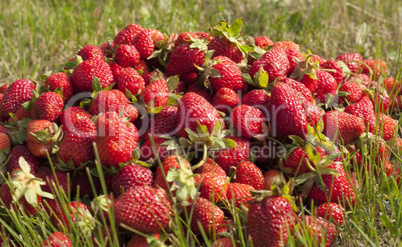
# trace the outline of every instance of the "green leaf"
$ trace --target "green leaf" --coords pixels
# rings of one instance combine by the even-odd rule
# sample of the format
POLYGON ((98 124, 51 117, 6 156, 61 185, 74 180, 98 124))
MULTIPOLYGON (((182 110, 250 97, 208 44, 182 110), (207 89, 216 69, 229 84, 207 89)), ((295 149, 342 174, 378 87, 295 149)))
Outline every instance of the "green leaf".
POLYGON ((296 146, 304 146, 305 141, 300 137, 295 135, 289 135, 291 136, 287 136, 294 142, 292 144, 296 146))
POLYGON ((43 131, 39 131, 35 133, 37 139, 41 142, 48 142, 50 137, 49 136, 47 132, 43 131))
POLYGON ((241 18, 237 18, 237 19, 233 21, 230 25, 229 30, 228 30, 231 37, 235 37, 235 38, 239 36, 241 32, 243 24, 243 20, 241 18))
POLYGON ((241 75, 244 80, 249 84, 255 86, 257 86, 251 76, 247 73, 242 73, 241 75))
POLYGON ((93 91, 98 92, 102 91, 102 88, 99 78, 95 76, 93 79, 92 85, 93 91))
POLYGON ((262 88, 266 88, 268 86, 269 80, 269 76, 267 72, 265 71, 264 71, 259 75, 258 80, 258 85, 262 88))
POLYGON ((64 64, 64 68, 65 67, 69 69, 74 69, 77 65, 74 59, 73 61, 69 61, 64 64))
POLYGON ((310 161, 311 161, 315 164, 313 165, 318 165, 321 159, 321 155, 319 154, 317 150, 313 145, 309 144, 308 143, 305 147, 305 150, 310 161))
POLYGON ((167 79, 167 84, 169 92, 169 93, 173 92, 176 88, 179 82, 179 77, 177 76, 172 76, 167 79))
POLYGON ((221 140, 225 143, 225 147, 228 149, 234 148, 237 147, 237 143, 233 140, 229 138, 224 138, 221 140))

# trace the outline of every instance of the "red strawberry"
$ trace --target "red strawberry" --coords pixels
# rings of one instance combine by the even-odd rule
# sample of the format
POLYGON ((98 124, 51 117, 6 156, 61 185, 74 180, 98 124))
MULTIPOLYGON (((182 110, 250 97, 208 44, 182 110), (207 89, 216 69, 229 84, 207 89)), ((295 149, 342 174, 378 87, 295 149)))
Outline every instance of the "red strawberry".
POLYGON ((5 112, 6 113, 15 113, 22 104, 28 101, 33 97, 33 93, 32 90, 35 90, 35 85, 30 81, 26 79, 21 79, 16 81, 15 81, 9 85, 1 101, 1 107, 5 112))
POLYGON ((264 129, 265 116, 264 113, 260 110, 251 106, 245 105, 241 105, 234 108, 231 118, 233 125, 235 129, 239 135, 245 138, 250 138, 254 137, 258 135, 265 135, 267 130, 264 129))
MULTIPOLYGON (((151 243, 154 244, 156 243, 154 241, 158 241, 160 238, 160 234, 156 233, 152 234, 150 234, 150 236, 146 238, 144 236, 136 234, 131 237, 126 246, 127 247, 150 247, 150 242, 148 241, 152 241, 151 243)), ((161 244, 160 242, 156 242, 157 244, 161 244)))
POLYGON ((178 116, 177 120, 178 132, 179 136, 183 137, 187 137, 188 135, 184 128, 189 128, 195 132, 198 126, 198 121, 201 125, 205 125, 210 132, 218 121, 222 121, 222 119, 215 108, 201 96, 193 92, 189 92, 184 95, 181 99, 178 108, 178 116))
POLYGON ((383 113, 380 112, 376 114, 379 124, 379 128, 381 132, 381 137, 386 141, 393 139, 394 139, 397 131, 398 121, 387 115, 383 113))
POLYGON ((227 187, 227 190, 226 197, 229 202, 230 203, 234 202, 234 206, 240 209, 241 205, 244 205, 248 208, 248 206, 247 202, 252 199, 252 196, 250 192, 256 189, 252 186, 247 184, 239 183, 229 183, 227 187))
POLYGON ((144 141, 148 140, 148 134, 150 134, 154 137, 156 137, 162 135, 171 135, 176 134, 177 122, 178 108, 175 106, 166 106, 161 112, 155 115, 154 114, 154 118, 151 122, 150 120, 150 125, 144 135, 144 141))
POLYGON ((250 155, 249 153, 251 144, 249 140, 241 137, 233 136, 227 136, 226 138, 232 139, 236 142, 237 146, 233 148, 227 149, 222 149, 218 151, 213 152, 212 154, 214 158, 215 162, 217 162, 222 168, 226 173, 228 173, 231 166, 237 166, 241 161, 249 159, 250 155))
POLYGON ((223 87, 218 90, 212 100, 212 104, 217 110, 226 113, 224 114, 229 114, 231 113, 233 108, 234 108, 238 105, 239 101, 239 97, 236 92, 229 88, 223 87))
POLYGON ((241 98, 241 103, 242 105, 257 106, 267 106, 269 103, 270 99, 270 95, 267 91, 260 89, 257 89, 250 91, 241 98))
POLYGON ((104 55, 102 50, 98 46, 92 45, 86 45, 86 46, 81 49, 81 50, 77 52, 77 55, 81 56, 84 61, 89 59, 93 59, 102 60, 104 55))
POLYGON ((48 152, 50 156, 53 151, 57 151, 52 149, 54 144, 60 141, 61 134, 61 130, 55 128, 58 126, 47 120, 33 120, 28 123, 27 129, 27 141, 28 147, 30 151, 34 156, 39 157, 46 158, 48 152), (39 135, 39 137, 37 132, 43 133, 44 131, 47 135, 45 136, 39 135))
POLYGON ((290 68, 290 64, 285 50, 279 47, 275 47, 270 50, 264 54, 261 58, 252 64, 249 71, 250 76, 253 77, 261 69, 268 73, 270 83, 273 82, 277 77, 284 76, 289 72, 290 68))
POLYGON ((344 219, 345 213, 341 206, 337 203, 329 202, 330 203, 326 203, 322 204, 316 208, 315 207, 314 214, 318 217, 320 217, 326 220, 339 226, 343 223, 344 219))
POLYGON ((226 197, 227 190, 227 186, 226 177, 223 177, 216 174, 208 173, 204 173, 200 175, 200 180, 199 182, 201 183, 199 191, 200 193, 200 197, 207 199, 214 203, 220 202, 222 199, 226 197))
POLYGON ((95 220, 85 204, 80 202, 74 201, 66 204, 66 212, 60 204, 55 208, 54 214, 52 218, 52 221, 57 228, 61 230, 65 228, 70 229, 74 228, 70 224, 72 223, 75 227, 77 229, 82 233, 87 235, 91 234, 91 232, 95 227, 95 220))
POLYGON ((152 72, 142 74, 143 80, 144 78, 145 86, 147 86, 152 83, 151 82, 152 80, 163 79, 167 80, 168 79, 168 75, 167 74, 162 72, 158 70, 157 70, 150 71, 152 72))
POLYGON ((107 57, 108 58, 112 58, 113 53, 115 49, 115 43, 113 41, 109 41, 105 43, 99 46, 99 47, 103 53, 103 55, 107 57))
POLYGON ((275 183, 277 183, 284 179, 282 172, 278 171, 280 170, 270 169, 264 173, 264 190, 271 190, 272 186, 275 183))
POLYGON ((164 79, 160 79, 153 82, 149 85, 145 87, 145 89, 141 92, 140 96, 140 100, 146 104, 147 111, 150 113, 154 111, 158 108, 166 106, 167 103, 169 98, 169 89, 167 83, 164 79))
POLYGON ((97 115, 100 113, 110 112, 112 111, 118 113, 122 110, 128 105, 129 101, 121 91, 114 89, 115 90, 110 90, 100 91, 92 102, 90 107, 90 111, 93 115, 97 115))
POLYGON ((285 52, 288 59, 289 63, 290 66, 289 71, 293 71, 297 64, 298 63, 294 61, 294 57, 295 57, 301 60, 303 59, 303 57, 300 51, 300 46, 297 44, 291 41, 281 41, 273 44, 274 49, 275 48, 278 47, 282 48, 285 52))
POLYGON ((137 95, 139 92, 145 88, 145 84, 144 79, 140 76, 136 70, 130 67, 121 70, 117 78, 116 79, 117 85, 119 90, 125 94, 126 94, 127 89, 132 95, 137 95))
POLYGON ((155 48, 159 48, 157 44, 159 40, 160 41, 161 41, 165 39, 164 35, 160 31, 153 29, 146 29, 141 31, 135 36, 131 42, 131 44, 135 46, 140 55, 140 58, 144 60, 151 56, 154 51, 155 48))
POLYGON ((336 90, 338 85, 334 77, 326 71, 316 70, 317 82, 317 87, 313 94, 314 97, 318 102, 325 103, 327 99, 327 95, 329 94, 334 95, 336 94, 336 90))
POLYGON ((226 87, 231 89, 235 91, 241 91, 244 93, 246 93, 248 89, 248 83, 242 78, 240 69, 237 67, 236 63, 231 60, 227 57, 223 56, 215 56, 213 61, 220 61, 212 66, 212 69, 216 70, 220 75, 216 77, 209 77, 208 79, 211 85, 213 91, 215 92, 221 88, 226 87))
MULTIPOLYGON (((202 198, 198 198, 194 203, 193 213, 190 224, 191 229, 193 233, 198 235, 201 234, 200 225, 203 230, 206 234, 214 233, 223 222, 224 218, 224 212, 218 207, 206 199, 202 198)), ((189 206, 188 210, 191 210, 191 206, 189 206)))
POLYGON ((387 91, 387 92, 389 95, 393 95, 393 93, 400 93, 401 91, 401 84, 393 78, 391 77, 386 77, 384 81, 384 86, 387 91))
POLYGON ((41 119, 50 121, 52 122, 57 120, 62 112, 64 107, 64 102, 61 96, 58 94, 54 92, 45 92, 47 93, 42 93, 33 103, 31 111, 31 115, 32 119, 37 120, 41 120, 41 119))
POLYGON ((340 96, 342 100, 346 100, 351 103, 357 102, 362 96, 362 91, 360 87, 357 83, 349 81, 345 81, 347 82, 342 83, 340 87, 339 88, 339 92, 345 92, 349 94, 346 96, 340 96))
MULTIPOLYGON (((363 62, 370 67, 370 68, 375 76, 378 77, 381 73, 383 74, 387 74, 388 68, 386 62, 386 61, 379 59, 364 59, 363 62)), ((362 66, 363 70, 362 71, 363 73, 368 74, 370 73, 369 69, 365 66, 362 66)))
POLYGON ((363 60, 362 56, 358 53, 345 53, 347 54, 342 54, 335 58, 337 59, 334 60, 339 60, 345 62, 348 62, 346 65, 348 66, 352 73, 358 73, 360 69, 361 65, 360 64, 356 62, 349 62, 347 61, 363 61, 363 60))
POLYGON ((137 34, 143 30, 143 29, 140 25, 133 23, 127 26, 117 34, 114 38, 114 43, 119 45, 122 44, 130 44, 133 39, 137 34))
POLYGON ((375 92, 373 97, 369 97, 372 102, 374 107, 374 111, 377 112, 386 112, 388 109, 391 103, 391 100, 389 96, 385 93, 379 92, 375 92))
POLYGON ((334 77, 338 84, 342 82, 343 78, 343 71, 341 67, 336 61, 332 60, 328 60, 323 63, 319 65, 319 67, 325 69, 334 70, 337 72, 329 71, 327 72, 329 73, 334 77))
POLYGON ((353 81, 363 85, 366 86, 371 83, 370 78, 370 77, 365 74, 358 74, 356 75, 352 75, 349 79, 349 81, 353 81))
POLYGON ((116 63, 122 67, 132 67, 138 64, 140 59, 140 55, 135 46, 131 45, 120 45, 115 52, 114 56, 115 56, 116 63))
POLYGON ((299 93, 299 94, 301 98, 306 100, 304 104, 308 104, 308 102, 313 103, 314 98, 313 100, 312 92, 302 83, 290 78, 282 78, 277 81, 285 83, 289 85, 299 93))
POLYGON ((270 45, 273 45, 274 43, 269 37, 265 36, 260 36, 258 37, 254 37, 254 39, 255 45, 261 48, 264 48, 270 45))
POLYGON ((9 85, 7 84, 9 83, 5 83, 1 85, 0 88, 0 94, 4 94, 6 91, 9 85))
POLYGON ((187 87, 185 92, 187 93, 191 92, 195 93, 199 95, 209 102, 211 103, 213 98, 210 91, 205 89, 205 88, 200 87, 197 83, 193 83, 187 87))
POLYGON ((55 232, 50 235, 43 241, 41 246, 44 247, 71 247, 73 246, 71 241, 70 239, 65 233, 61 232, 55 232))
POLYGON ((113 176, 112 185, 113 193, 116 198, 126 191, 130 189, 138 187, 144 185, 151 185, 153 181, 152 171, 149 169, 136 164, 131 164, 133 165, 128 165, 122 168, 117 174, 113 176))
POLYGON ((138 60, 140 61, 132 67, 136 70, 137 70, 138 73, 142 75, 143 74, 145 74, 150 73, 150 69, 146 62, 147 61, 142 60, 138 60))
POLYGON ((253 163, 249 161, 241 161, 236 167, 236 175, 234 179, 233 178, 233 182, 250 185, 251 186, 257 190, 262 190, 264 187, 264 177, 260 169, 253 163))
POLYGON ((127 121, 132 122, 133 122, 137 119, 139 115, 139 111, 138 110, 135 106, 131 104, 127 104, 124 109, 124 112, 122 116, 123 118, 127 118, 127 121))
POLYGON ((346 107, 344 111, 345 112, 361 118, 363 119, 365 127, 366 126, 368 126, 368 131, 372 133, 376 133, 377 131, 376 123, 376 119, 373 105, 368 96, 363 96, 359 101, 353 104, 346 107))
POLYGON ((41 163, 41 160, 34 156, 29 150, 27 146, 23 145, 19 145, 12 148, 10 154, 11 158, 7 164, 7 169, 10 173, 16 169, 20 169, 19 161, 19 157, 23 157, 29 165, 31 170, 31 173, 35 176, 41 163))
MULTIPOLYGON (((157 137, 153 137, 153 139, 158 155, 161 160, 162 161, 169 156, 177 153, 177 150, 167 150, 167 145, 162 144, 167 141, 168 141, 168 139, 157 137)), ((144 161, 148 161, 150 159, 156 160, 156 155, 155 155, 151 141, 149 139, 141 146, 140 150, 141 156, 140 160, 144 161)))
MULTIPOLYGON (((185 168, 190 168, 191 164, 186 160, 177 155, 172 155, 168 157, 162 162, 163 173, 159 165, 156 171, 155 180, 153 186, 154 187, 160 187, 165 190, 166 190, 167 192, 168 188, 166 185, 166 181, 164 177, 166 177, 169 171, 173 168, 179 169, 181 168, 181 164, 182 162, 185 168)), ((169 183, 169 187, 171 187, 172 183, 169 183)))
POLYGON ((211 173, 217 176, 221 176, 225 178, 226 178, 227 174, 226 173, 219 164, 214 161, 210 158, 208 158, 196 171, 196 173, 202 174, 203 173, 211 173))
POLYGON ((57 89, 61 88, 62 96, 63 99, 65 103, 70 99, 74 92, 73 86, 70 78, 66 73, 62 72, 57 72, 59 73, 54 73, 47 77, 45 81, 45 85, 47 88, 48 86, 50 91, 54 91, 57 89))
POLYGON ((43 186, 43 190, 50 193, 54 193, 55 189, 61 190, 59 189, 62 189, 66 194, 71 187, 72 187, 70 182, 72 181, 68 178, 72 175, 67 172, 61 171, 57 169, 53 170, 55 171, 53 174, 53 171, 51 167, 47 165, 41 165, 37 171, 37 177, 42 179, 42 180, 46 182, 47 183, 43 186))
POLYGON ((210 50, 214 50, 215 51, 213 55, 213 57, 222 56, 228 57, 230 59, 234 62, 236 63, 240 63, 243 58, 243 54, 242 53, 238 48, 235 43, 233 43, 225 37, 223 36, 218 36, 213 39, 208 45, 208 49, 210 50))
POLYGON ((324 125, 324 129, 323 133, 333 141, 342 143, 342 144, 346 145, 352 142, 362 134, 365 132, 365 127, 364 123, 362 119, 356 116, 350 114, 346 112, 334 111, 328 111, 323 117, 324 125))
POLYGON ((192 44, 192 42, 191 38, 196 39, 200 38, 199 37, 197 34, 190 32, 182 32, 184 33, 180 33, 174 41, 174 47, 176 48, 184 44, 192 44))
POLYGON ((170 56, 169 61, 166 66, 166 72, 170 75, 177 75, 188 74, 197 72, 195 65, 200 67, 204 63, 205 59, 205 53, 207 49, 206 45, 200 40, 196 40, 195 42, 190 41, 188 44, 184 44, 179 46, 176 46, 170 56))
POLYGON ((161 190, 153 188, 149 186, 139 186, 141 187, 134 188, 127 191, 114 201, 115 218, 118 224, 122 223, 134 229, 143 233, 151 233, 158 232, 167 228, 172 215, 171 205, 164 193, 161 190))
POLYGON ((70 107, 72 108, 68 108, 63 111, 60 116, 61 125, 63 126, 63 131, 65 131, 69 129, 74 127, 75 123, 80 119, 85 118, 91 119, 92 117, 92 115, 83 109, 79 107, 70 107))
POLYGON ((92 91, 93 89, 92 87, 94 78, 97 77, 100 81, 102 88, 108 87, 112 84, 114 80, 112 71, 109 65, 105 61, 101 60, 94 59, 90 59, 81 63, 76 67, 75 67, 71 76, 71 80, 73 84, 75 89, 79 91, 92 91))
POLYGON ((127 125, 123 120, 117 113, 113 112, 108 112, 99 116, 96 123, 97 131, 97 135, 95 139, 99 153, 100 159, 103 166, 110 167, 110 166, 119 167, 119 163, 125 163, 131 160, 133 156, 133 152, 138 144, 136 140, 135 134, 136 130, 132 132, 127 125))
POLYGON ((82 172, 84 173, 76 173, 72 180, 71 187, 71 194, 76 195, 78 194, 80 198, 86 197, 90 200, 94 199, 95 195, 98 195, 102 193, 102 189, 101 184, 99 177, 95 176, 91 174, 91 178, 89 178, 86 172, 82 172), (93 190, 92 188, 93 185, 93 190))
MULTIPOLYGON (((306 159, 307 159, 312 167, 314 167, 314 163, 309 159, 306 148, 304 147, 298 147, 291 151, 291 152, 284 162, 283 161, 283 165, 286 169, 284 170, 290 170, 288 171, 292 176, 299 175, 305 173, 310 172, 310 170, 306 163, 306 159)), ((326 155, 324 149, 320 147, 315 147, 316 151, 321 157, 322 158, 326 155)))
POLYGON ((314 239, 313 243, 317 243, 318 245, 328 247, 332 246, 335 241, 337 234, 337 230, 335 226, 331 223, 329 223, 319 218, 316 218, 312 216, 304 215, 300 217, 301 226, 296 233, 296 237, 306 236, 306 239, 314 239))
POLYGON ((220 238, 216 240, 211 244, 211 247, 232 247, 239 246, 230 238, 220 238))

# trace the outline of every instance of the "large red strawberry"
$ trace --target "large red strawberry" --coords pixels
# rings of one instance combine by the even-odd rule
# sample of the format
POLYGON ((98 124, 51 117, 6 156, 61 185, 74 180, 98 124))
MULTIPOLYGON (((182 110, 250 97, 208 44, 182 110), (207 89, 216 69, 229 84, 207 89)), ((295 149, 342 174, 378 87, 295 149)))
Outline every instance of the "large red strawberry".
POLYGON ((237 183, 233 182, 228 184, 227 189, 226 198, 229 202, 230 203, 234 202, 234 206, 238 208, 241 208, 241 204, 247 207, 249 206, 247 202, 251 200, 252 196, 250 192, 251 191, 255 190, 255 188, 250 185, 241 183, 237 183))
POLYGON ((54 147, 61 141, 62 134, 62 130, 55 124, 47 120, 33 120, 28 123, 27 129, 27 144, 30 151, 34 156, 38 157, 47 158, 47 153, 50 155, 55 153, 58 150, 54 147))
POLYGON ((224 198, 226 197, 227 188, 227 184, 226 177, 220 176, 218 174, 208 173, 203 173, 200 177, 199 184, 200 182, 200 187, 199 191, 200 193, 200 197, 207 199, 214 203, 219 202, 224 198))
POLYGON ((90 59, 95 59, 99 60, 103 59, 103 55, 104 56, 102 49, 97 46, 93 45, 87 45, 77 52, 77 55, 81 56, 84 61, 90 59))
POLYGON ((340 98, 345 101, 345 100, 349 102, 350 103, 354 103, 358 101, 362 96, 362 91, 360 87, 357 83, 349 81, 345 81, 347 82, 342 83, 338 90, 341 92, 347 93, 347 95, 346 96, 340 95, 340 98))
POLYGON ((214 161, 210 158, 209 158, 198 168, 197 168, 195 172, 199 174, 206 173, 210 173, 214 175, 221 176, 225 178, 226 178, 227 174, 226 173, 219 164, 214 161))
POLYGON ((117 174, 113 176, 112 185, 113 194, 116 198, 126 191, 130 189, 138 187, 144 185, 151 185, 153 181, 153 177, 152 172, 150 169, 143 167, 137 164, 131 164, 133 165, 128 165, 122 168, 117 174))
POLYGON ((250 91, 241 98, 241 103, 242 105, 257 106, 261 107, 266 106, 269 104, 270 98, 270 93, 267 92, 267 91, 260 89, 256 89, 250 91))
POLYGON ((320 103, 324 103, 327 101, 328 95, 328 94, 335 95, 338 84, 335 79, 332 75, 325 71, 320 70, 316 70, 317 84, 317 88, 313 91, 313 95, 316 100, 320 103))
MULTIPOLYGON (((201 234, 200 226, 206 234, 211 234, 215 232, 219 226, 223 223, 224 217, 224 212, 218 207, 211 202, 204 198, 198 198, 194 203, 193 213, 190 224, 190 227, 194 234, 201 234)), ((190 205, 187 209, 190 215, 191 206, 190 205)))
POLYGON ((358 53, 346 53, 338 56, 337 56, 335 60, 339 60, 345 63, 352 73, 358 73, 361 67, 361 65, 357 62, 350 62, 353 61, 359 61, 363 62, 363 60, 362 56, 358 53))
POLYGON ((330 111, 325 113, 323 117, 324 125, 324 129, 323 133, 328 137, 335 142, 339 142, 346 145, 352 142, 362 134, 365 132, 365 127, 364 123, 362 119, 356 116, 350 114, 346 112, 336 111, 330 111))
POLYGON ((221 166, 223 170, 227 173, 229 172, 231 166, 237 166, 241 161, 249 159, 250 155, 249 153, 250 151, 251 142, 247 139, 241 137, 233 136, 227 136, 226 138, 232 139, 237 143, 236 147, 227 149, 222 149, 211 153, 214 158, 215 162, 216 162, 221 166))
MULTIPOLYGON (((290 153, 283 162, 284 171, 291 174, 292 176, 299 175, 305 173, 310 172, 310 170, 306 163, 308 161, 311 166, 314 167, 314 163, 311 161, 309 157, 305 146, 303 147, 297 147, 290 152, 290 153)), ((323 148, 319 147, 316 147, 310 150, 313 152, 317 152, 322 159, 325 155, 325 152, 323 148)))
POLYGON ((43 190, 50 193, 54 193, 56 189, 58 190, 62 190, 66 193, 72 188, 70 176, 72 175, 71 173, 59 170, 60 169, 54 169, 54 173, 53 174, 53 170, 50 166, 46 165, 41 165, 37 171, 37 177, 42 179, 42 180, 46 182, 47 183, 43 186, 43 190))
POLYGON ((289 85, 294 89, 301 95, 299 96, 303 96, 306 101, 305 104, 308 104, 308 102, 313 103, 313 98, 312 93, 306 86, 306 85, 293 79, 289 78, 281 78, 277 81, 285 83, 289 85))
POLYGON ((234 108, 231 118, 233 126, 239 135, 245 138, 250 138, 255 137, 259 135, 266 135, 268 130, 264 127, 265 121, 265 114, 261 110, 251 106, 245 105, 241 105, 234 108))
POLYGON ((381 132, 381 135, 385 141, 387 141, 393 139, 395 136, 397 131, 398 121, 387 115, 383 113, 380 112, 376 114, 378 121, 379 128, 381 132))
POLYGON ((75 123, 80 119, 85 118, 91 119, 92 117, 93 116, 82 108, 78 107, 70 107, 72 108, 68 108, 63 111, 60 116, 61 125, 63 126, 63 131, 65 131, 71 128, 74 128, 75 123))
POLYGON ((191 42, 178 46, 176 46, 170 56, 169 61, 166 66, 166 72, 170 75, 177 75, 188 74, 197 72, 196 66, 200 66, 204 63, 205 59, 205 53, 207 50, 206 46, 201 40, 197 39, 193 42, 189 41, 191 42))
POLYGON ((137 34, 143 30, 143 29, 140 25, 133 23, 131 24, 130 24, 120 31, 114 38, 114 43, 118 45, 125 44, 130 44, 133 39, 137 34))
POLYGON ((344 209, 342 209, 341 205, 338 204, 333 202, 327 202, 329 203, 324 203, 320 205, 316 208, 314 210, 314 215, 315 215, 324 219, 339 226, 343 223, 345 215, 344 209))
MULTIPOLYGON (((376 78, 382 73, 383 74, 387 74, 388 68, 386 62, 386 61, 379 59, 364 59, 363 61, 371 70, 376 78)), ((369 75, 370 71, 366 66, 361 66, 362 68, 362 72, 369 75)))
POLYGON ((363 119, 365 127, 366 126, 368 126, 368 131, 372 133, 377 133, 376 120, 373 103, 370 100, 368 96, 363 96, 360 100, 353 104, 346 107, 344 111, 345 112, 361 118, 363 119))
POLYGON ((152 112, 159 108, 166 106, 167 103, 169 98, 169 89, 167 83, 164 79, 160 79, 151 83, 150 85, 146 86, 139 96, 141 101, 145 103, 148 112, 152 112))
POLYGON ((65 233, 61 232, 55 232, 50 235, 43 241, 41 246, 44 247, 73 247, 72 243, 70 239, 65 233))
POLYGON ((155 29, 146 29, 141 31, 135 36, 131 42, 131 44, 135 46, 140 55, 140 58, 145 60, 146 59, 150 56, 151 56, 155 49, 156 48, 161 48, 159 47, 158 46, 158 41, 162 41, 166 38, 165 37, 161 32, 155 29))
MULTIPOLYGON (((169 188, 167 186, 165 177, 166 177, 170 169, 179 169, 183 166, 185 168, 190 168, 191 164, 186 160, 177 155, 172 155, 163 160, 162 165, 163 166, 158 166, 155 176, 155 180, 153 184, 153 186, 157 188, 160 187, 168 192, 169 188)), ((171 187, 173 183, 169 182, 169 187, 171 187)))
POLYGON ((74 92, 73 86, 70 77, 66 73, 62 72, 58 72, 52 74, 46 78, 45 82, 45 86, 48 87, 50 91, 56 91, 57 89, 61 89, 62 97, 65 103, 67 103, 67 102, 73 94, 74 92))
POLYGON ((79 91, 93 91, 93 81, 96 76, 99 80, 102 88, 110 86, 114 80, 112 71, 109 65, 105 61, 96 59, 90 59, 81 63, 76 67, 75 67, 71 76, 71 80, 73 84, 75 89, 79 91))
POLYGON ((127 95, 127 91, 129 91, 132 95, 136 95, 142 90, 145 88, 145 84, 144 80, 135 69, 134 69, 130 67, 122 69, 121 70, 119 74, 116 78, 117 85, 119 90, 125 94, 127 95))
POLYGON ((58 94, 54 92, 48 92, 41 94, 33 103, 31 111, 31 115, 32 119, 37 120, 44 119, 42 120, 47 120, 52 122, 57 120, 62 112, 64 107, 64 102, 61 96, 58 94))
POLYGON ((114 56, 115 59, 118 65, 125 68, 126 67, 132 67, 138 64, 140 60, 140 55, 134 45, 120 45, 116 50, 114 56))
POLYGON ((289 40, 287 41, 280 41, 273 44, 273 47, 279 47, 283 49, 284 50, 289 61, 290 66, 289 71, 293 71, 297 64, 296 60, 295 62, 295 58, 296 58, 302 61, 303 57, 300 50, 300 46, 297 44, 289 40))
POLYGON ((224 114, 229 114, 231 113, 233 108, 234 108, 238 105, 239 101, 239 97, 236 92, 229 88, 223 87, 218 90, 212 100, 212 103, 215 108, 219 111, 226 113, 224 114))
POLYGON ((171 205, 166 196, 161 190, 153 188, 149 186, 139 186, 141 187, 134 188, 127 191, 114 201, 115 218, 118 224, 122 223, 134 229, 143 233, 151 233, 158 232, 167 228, 172 215, 171 205))
POLYGON ((189 85, 186 89, 185 93, 193 92, 199 95, 205 99, 209 102, 211 103, 212 101, 212 94, 210 90, 208 90, 204 87, 199 86, 197 83, 192 83, 194 84, 189 85))
POLYGON ((250 68, 249 73, 252 78, 260 69, 268 73, 270 83, 273 82, 277 77, 284 76, 289 72, 290 68, 290 64, 285 50, 279 47, 275 47, 270 50, 264 54, 261 58, 253 63, 250 68))
POLYGON ((330 70, 336 70, 334 71, 328 71, 328 73, 329 73, 334 77, 338 84, 342 82, 343 78, 343 72, 342 68, 339 64, 339 63, 333 60, 328 60, 323 63, 319 65, 320 68, 330 70))
POLYGON ((31 91, 35 90, 35 85, 30 81, 26 79, 20 79, 16 81, 15 81, 9 85, 1 101, 1 108, 6 114, 9 113, 15 113, 22 104, 28 101, 33 97, 33 92, 31 91))
POLYGON ((111 167, 109 166, 119 167, 119 163, 125 163, 131 160, 133 156, 133 152, 138 144, 135 135, 129 128, 123 120, 117 113, 113 112, 108 112, 99 116, 96 123, 97 133, 95 140, 99 154, 102 165, 104 166, 111 167))
POLYGON ((251 186, 255 189, 258 190, 262 190, 264 187, 264 177, 260 169, 253 163, 249 161, 241 161, 236 167, 236 174, 234 180, 233 178, 233 182, 250 185, 251 186))
POLYGON ((148 140, 149 136, 147 135, 151 134, 154 138, 155 137, 162 135, 171 135, 176 134, 178 109, 177 106, 166 106, 162 111, 155 115, 150 115, 154 118, 150 121, 149 125, 150 124, 145 133, 143 138, 145 141, 148 140))
POLYGON ((129 102, 125 95, 120 91, 115 89, 113 90, 107 90, 101 91, 97 94, 96 98, 94 98, 92 102, 89 111, 94 115, 98 115, 99 113, 103 113, 111 111, 118 113, 126 107, 129 103, 129 102))
POLYGON ((305 239, 310 239, 312 244, 316 243, 317 245, 322 246, 329 247, 333 245, 335 241, 337 234, 337 230, 335 226, 331 223, 329 223, 319 218, 316 218, 312 216, 306 215, 302 215, 304 216, 299 217, 300 222, 295 234, 297 238, 304 236, 305 239))

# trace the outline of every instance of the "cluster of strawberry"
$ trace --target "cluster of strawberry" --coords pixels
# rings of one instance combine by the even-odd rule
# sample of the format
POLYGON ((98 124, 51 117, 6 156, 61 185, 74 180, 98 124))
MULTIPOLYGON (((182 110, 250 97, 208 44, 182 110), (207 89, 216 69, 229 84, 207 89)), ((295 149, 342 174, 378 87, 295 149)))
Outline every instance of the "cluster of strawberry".
MULTIPOLYGON (((241 35, 242 19, 237 19, 231 24, 222 21, 204 33, 185 32, 168 36, 155 29, 144 29, 136 24, 130 24, 115 36, 114 40, 99 46, 86 45, 56 73, 33 80, 21 79, 0 88, 0 160, 9 174, 0 187, 0 196, 4 211, 18 204, 21 211, 34 215, 46 212, 58 231, 43 241, 44 246, 53 246, 56 241, 72 246, 68 236, 61 231, 72 228, 88 235, 98 232, 110 233, 116 227, 127 227, 143 234, 118 234, 120 241, 128 246, 140 246, 174 244, 180 240, 175 234, 184 228, 193 243, 202 244, 205 236, 211 237, 214 246, 237 246, 241 236, 255 246, 284 246, 290 237, 296 242, 306 236, 331 247, 344 220, 345 210, 354 210, 359 189, 355 171, 401 177, 392 160, 401 150, 402 142, 398 135, 398 122, 391 117, 402 105, 399 82, 387 76, 387 64, 381 60, 364 59, 357 53, 343 54, 332 60, 326 60, 310 52, 303 54, 297 44, 291 41, 272 42, 268 37, 250 37, 241 35), (54 190, 69 192, 75 200, 62 205, 54 190), (109 226, 98 230, 101 217, 109 226), (315 212, 309 212, 303 205, 315 205, 315 212)), ((94 243, 101 242, 94 236, 94 243)))

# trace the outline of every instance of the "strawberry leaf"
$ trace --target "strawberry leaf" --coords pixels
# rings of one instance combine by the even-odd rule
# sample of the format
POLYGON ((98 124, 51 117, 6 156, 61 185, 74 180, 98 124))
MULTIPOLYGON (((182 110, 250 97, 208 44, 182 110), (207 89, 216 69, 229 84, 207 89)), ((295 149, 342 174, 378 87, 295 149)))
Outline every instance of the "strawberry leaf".
POLYGON ((238 18, 232 22, 229 27, 228 31, 231 37, 237 38, 241 33, 242 28, 243 24, 243 20, 240 18, 238 18))
POLYGON ((98 92, 102 91, 102 88, 99 78, 95 76, 93 79, 92 86, 94 92, 98 92))
POLYGON ((173 92, 176 88, 179 82, 179 77, 177 76, 172 76, 167 79, 167 84, 169 92, 169 93, 173 92))
POLYGON ((317 166, 321 159, 321 155, 320 155, 315 147, 309 143, 305 146, 305 150, 309 159, 309 160, 313 162, 315 166, 317 166))

